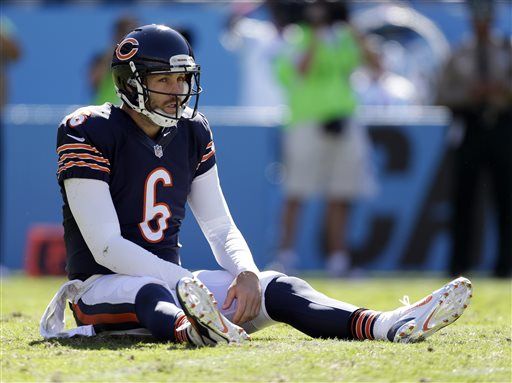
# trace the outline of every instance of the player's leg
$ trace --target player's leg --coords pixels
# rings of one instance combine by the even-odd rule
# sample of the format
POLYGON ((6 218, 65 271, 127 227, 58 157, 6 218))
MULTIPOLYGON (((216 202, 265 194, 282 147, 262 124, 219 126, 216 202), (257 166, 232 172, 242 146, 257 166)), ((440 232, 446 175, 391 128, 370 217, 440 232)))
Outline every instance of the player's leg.
POLYGON ((470 281, 461 277, 445 285, 414 304, 408 304, 395 310, 387 312, 380 312, 357 307, 350 304, 332 299, 318 292, 307 283, 299 278, 284 276, 279 276, 271 281, 266 287, 264 293, 265 311, 273 320, 286 323, 308 335, 317 338, 360 339, 373 339, 388 340, 396 342, 414 342, 425 338, 458 319, 469 303, 472 291, 470 281))
MULTIPOLYGON (((262 291, 262 303, 259 315, 254 319, 241 325, 248 333, 253 333, 266 327, 280 322, 288 324, 302 332, 313 337, 324 338, 357 339, 352 333, 351 328, 352 321, 356 324, 359 318, 369 317, 370 311, 363 311, 353 305, 332 299, 318 292, 303 280, 273 271, 265 271, 258 274, 262 291)), ((194 273, 212 292, 221 304, 226 299, 227 291, 233 280, 233 276, 225 271, 214 271, 202 270, 194 273)), ((230 321, 236 310, 236 305, 232 305, 229 309, 221 311, 230 321)), ((373 321, 364 321, 371 329, 373 321)))
MULTIPOLYGON (((262 291, 262 303, 259 315, 254 319, 240 325, 249 333, 253 333, 266 327, 281 322, 286 323, 313 337, 334 338, 342 338, 351 339, 347 326, 352 314, 357 311, 358 307, 331 299, 313 289, 310 285, 298 278, 290 277, 276 271, 265 271, 258 274, 262 291)), ((202 281, 212 292, 218 301, 222 304, 226 297, 227 291, 233 280, 233 276, 227 272, 219 270, 215 271, 202 270, 195 273, 196 277, 202 281)), ((236 311, 236 305, 232 305, 229 309, 221 311, 230 321, 236 311)))
POLYGON ((96 333, 106 332, 110 334, 137 333, 144 329, 156 339, 161 341, 186 342, 199 346, 223 342, 227 343, 226 339, 213 336, 209 337, 207 325, 193 317, 187 317, 182 309, 176 305, 178 301, 173 291, 164 282, 148 277, 136 277, 120 275, 107 275, 96 279, 88 290, 73 302, 72 309, 76 320, 79 325, 93 325, 96 333))
POLYGON ((167 285, 160 281, 147 277, 134 277, 114 274, 103 276, 95 280, 85 293, 73 302, 72 309, 77 325, 93 325, 96 333, 106 332, 112 334, 129 333, 135 330, 145 329, 158 340, 175 341, 174 327, 179 318, 184 315, 183 311, 176 306, 176 301, 167 285))
MULTIPOLYGON (((360 339, 377 339, 398 342, 412 342, 424 339, 457 319, 469 303, 472 291, 470 282, 464 278, 458 278, 413 304, 408 304, 393 311, 379 312, 358 307, 351 304, 330 298, 314 289, 305 281, 273 271, 266 271, 258 274, 262 289, 262 304, 260 314, 253 320, 241 325, 249 334, 279 322, 286 323, 308 335, 317 338, 360 339)), ((210 289, 219 302, 223 302, 233 278, 227 271, 196 271, 196 275, 210 289)), ((236 310, 234 304, 230 309, 221 311, 228 319, 232 318, 236 310)))

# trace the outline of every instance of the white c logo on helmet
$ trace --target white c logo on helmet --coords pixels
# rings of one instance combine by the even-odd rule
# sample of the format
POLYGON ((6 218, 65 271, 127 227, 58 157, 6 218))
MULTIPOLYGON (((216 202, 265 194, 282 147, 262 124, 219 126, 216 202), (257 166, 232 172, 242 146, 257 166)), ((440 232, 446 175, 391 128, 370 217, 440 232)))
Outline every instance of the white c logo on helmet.
POLYGON ((138 50, 139 42, 134 38, 126 38, 120 43, 118 45, 115 51, 116 55, 119 60, 123 61, 127 60, 131 58, 136 54, 138 50), (121 53, 121 49, 127 44, 131 44, 132 48, 129 52, 125 54, 121 53))

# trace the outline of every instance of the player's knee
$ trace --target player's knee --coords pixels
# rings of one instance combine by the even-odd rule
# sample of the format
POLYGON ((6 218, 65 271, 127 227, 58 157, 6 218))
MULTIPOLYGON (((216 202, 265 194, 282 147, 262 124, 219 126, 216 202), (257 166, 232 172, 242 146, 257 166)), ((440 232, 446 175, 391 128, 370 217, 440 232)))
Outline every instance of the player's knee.
POLYGON ((266 294, 270 295, 281 296, 285 297, 289 294, 301 295, 301 292, 307 290, 311 289, 311 286, 305 281, 299 278, 283 275, 273 279, 266 290, 266 294))
POLYGON ((267 288, 270 283, 274 280, 281 277, 287 277, 285 274, 275 271, 270 270, 268 271, 259 272, 258 277, 259 278, 262 291, 263 296, 264 295, 267 288))
POLYGON ((169 289, 160 284, 149 283, 143 286, 137 294, 135 301, 136 314, 141 326, 149 330, 154 338, 165 341, 170 340, 174 340, 174 325, 176 318, 183 313, 176 305, 173 297, 169 289))
POLYGON ((161 280, 153 277, 142 276, 140 277, 136 277, 141 287, 141 290, 144 286, 151 285, 158 285, 168 290, 170 290, 170 288, 168 284, 161 280))
POLYGON ((246 331, 250 333, 260 330, 275 323, 276 323, 268 314, 266 309, 265 298, 265 292, 269 284, 274 280, 281 277, 286 277, 286 275, 279 272, 273 271, 265 271, 258 273, 258 275, 262 291, 262 295, 261 306, 260 311, 256 318, 244 324, 243 326, 246 331))
POLYGON ((284 275, 274 279, 270 282, 265 292, 264 297, 267 312, 270 318, 280 322, 284 322, 288 323, 290 313, 298 308, 300 312, 304 303, 306 306, 311 302, 316 301, 318 297, 316 291, 305 281, 299 278, 284 275))
POLYGON ((171 293, 169 289, 164 286, 160 284, 152 283, 147 283, 140 288, 135 299, 136 305, 138 301, 149 302, 155 302, 163 299, 168 300, 174 301, 171 293))

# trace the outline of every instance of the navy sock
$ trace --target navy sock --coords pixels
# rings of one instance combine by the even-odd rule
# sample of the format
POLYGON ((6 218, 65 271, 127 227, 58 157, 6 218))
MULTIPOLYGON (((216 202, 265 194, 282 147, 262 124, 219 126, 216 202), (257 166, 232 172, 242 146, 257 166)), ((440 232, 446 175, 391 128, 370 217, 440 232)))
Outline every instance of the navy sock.
POLYGON ((176 341, 175 336, 175 326, 176 320, 184 315, 183 311, 177 307, 175 302, 169 290, 158 284, 147 284, 140 289, 136 296, 135 303, 135 309, 137 317, 141 325, 150 331, 155 339, 165 341, 176 341))
POLYGON ((270 282, 265 291, 265 307, 270 317, 274 320, 288 324, 300 331, 314 338, 325 338, 354 339, 351 329, 353 314, 357 311, 358 307, 330 298, 315 290, 306 282, 298 278, 285 276, 277 278, 270 282))

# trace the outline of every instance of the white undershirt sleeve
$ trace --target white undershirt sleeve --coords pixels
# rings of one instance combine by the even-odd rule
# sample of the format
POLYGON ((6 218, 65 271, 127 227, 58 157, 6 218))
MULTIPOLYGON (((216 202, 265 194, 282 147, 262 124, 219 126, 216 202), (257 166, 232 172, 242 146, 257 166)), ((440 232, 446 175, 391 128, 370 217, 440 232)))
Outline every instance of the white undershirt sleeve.
POLYGON ((192 273, 180 266, 164 260, 121 236, 120 226, 116 211, 111 197, 108 183, 99 180, 73 178, 64 180, 64 185, 70 209, 84 239, 96 262, 116 273, 135 276, 147 276, 156 278, 165 282, 173 289, 178 280, 185 276, 192 277, 192 273))
POLYGON ((216 165, 203 174, 195 178, 191 186, 191 191, 188 197, 188 203, 200 227, 209 243, 215 257, 219 265, 235 276, 244 271, 259 272, 248 246, 245 240, 233 221, 221 189, 218 174, 216 165))

